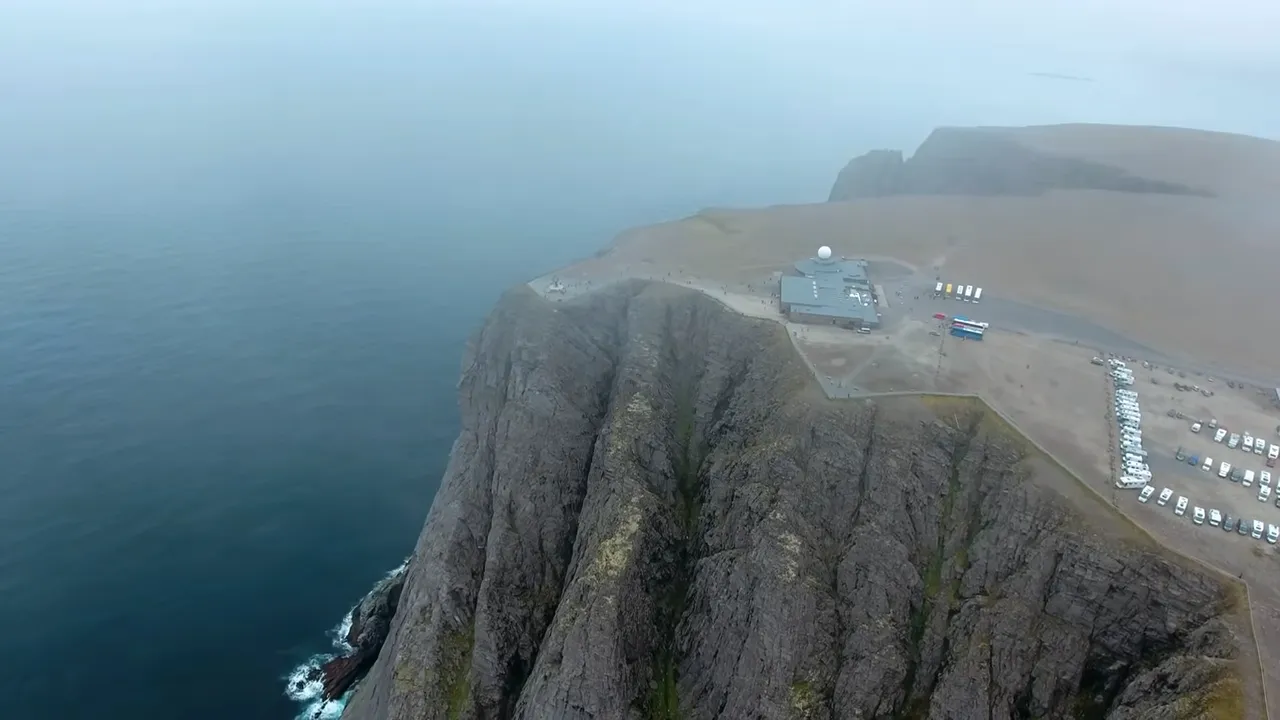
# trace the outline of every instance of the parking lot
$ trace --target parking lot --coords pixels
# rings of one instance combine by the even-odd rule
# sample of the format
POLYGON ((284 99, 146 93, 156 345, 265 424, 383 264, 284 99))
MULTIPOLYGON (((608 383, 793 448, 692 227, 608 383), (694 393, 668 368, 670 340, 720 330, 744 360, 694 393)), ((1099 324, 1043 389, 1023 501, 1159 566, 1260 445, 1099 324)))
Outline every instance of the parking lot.
MULTIPOLYGON (((1116 490, 1118 506, 1171 548, 1244 579, 1248 585, 1254 630, 1267 688, 1280 688, 1280 546, 1262 540, 1206 523, 1197 526, 1192 520, 1194 508, 1216 509, 1224 515, 1280 525, 1280 512, 1273 495, 1268 502, 1258 502, 1261 470, 1273 472, 1272 487, 1276 486, 1275 469, 1265 467, 1267 455, 1260 455, 1214 441, 1215 432, 1207 426, 1212 418, 1231 433, 1259 435, 1270 445, 1276 434, 1277 415, 1255 389, 1229 387, 1222 381, 1159 367, 1144 367, 1142 361, 1128 362, 1135 381, 1129 389, 1137 392, 1141 412, 1143 441, 1155 491, 1148 502, 1140 503, 1138 490, 1116 490), (1223 460, 1238 468, 1253 470, 1256 478, 1250 487, 1217 476, 1223 460), (1186 513, 1180 517, 1173 512, 1179 495, 1188 498, 1186 513), (1172 490, 1172 497, 1164 507, 1156 502, 1163 488, 1172 490), (1176 461, 1175 454, 1180 447, 1196 464, 1176 461), (1201 470, 1205 456, 1213 458, 1212 471, 1201 470), (1190 429, 1197 420, 1203 424, 1198 434, 1190 429), (1175 389, 1174 382, 1191 386, 1185 390, 1175 389)), ((1268 695, 1268 704, 1273 712, 1279 699, 1268 695)), ((1114 413, 1108 411, 1108 422, 1115 426, 1114 413)), ((1109 368, 1098 367, 1099 374, 1105 377, 1109 368)))
MULTIPOLYGON (((1166 510, 1171 513, 1178 495, 1190 499, 1186 519, 1189 523, 1194 508, 1215 509, 1226 515, 1280 525, 1280 508, 1276 507, 1274 494, 1265 503, 1258 500, 1262 471, 1275 472, 1265 465, 1268 456, 1244 451, 1243 446, 1229 449, 1226 442, 1232 433, 1249 434, 1267 440, 1277 439, 1275 414, 1265 412, 1253 391, 1229 388, 1221 381, 1210 382, 1207 376, 1180 377, 1177 371, 1161 367, 1145 368, 1140 362, 1128 363, 1136 381, 1130 389, 1137 391, 1141 407, 1143 440, 1157 493, 1168 486, 1175 495, 1166 510), (1250 486, 1219 477, 1219 469, 1225 460, 1235 469, 1253 471, 1254 478, 1250 486), (1214 442, 1215 431, 1208 426, 1213 419, 1228 432, 1222 443, 1214 442), (1190 390, 1175 390, 1174 382, 1192 386, 1190 390), (1180 447, 1188 461, 1177 461, 1175 455, 1180 447), (1209 472, 1202 469, 1206 457, 1213 459, 1209 472), (1193 422, 1202 423, 1200 433, 1191 432, 1193 422), (1201 390, 1213 393, 1207 397, 1201 390)), ((1222 530, 1210 527, 1207 522, 1201 529, 1227 535, 1222 530)), ((1258 543, 1256 539, 1240 536, 1239 542, 1258 543)))

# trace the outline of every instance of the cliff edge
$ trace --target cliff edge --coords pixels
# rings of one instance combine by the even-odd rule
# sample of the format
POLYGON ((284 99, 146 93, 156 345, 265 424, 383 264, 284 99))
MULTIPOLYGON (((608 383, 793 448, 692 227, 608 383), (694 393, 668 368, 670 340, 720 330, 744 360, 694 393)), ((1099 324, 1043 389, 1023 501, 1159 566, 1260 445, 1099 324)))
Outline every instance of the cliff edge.
POLYGON ((634 282, 553 306, 524 288, 506 294, 469 347, 459 387, 461 427, 445 478, 408 566, 380 652, 345 708, 348 720, 712 718, 1229 718, 1242 700, 1234 668, 1235 641, 1221 616, 1240 601, 1221 580, 1163 555, 1155 546, 1107 529, 1119 516, 1089 517, 1064 500, 1022 440, 975 402, 914 398, 834 404, 821 396, 780 325, 735 314, 702 294, 661 284, 634 282))
MULTIPOLYGON (((1069 137, 1074 134, 1097 135, 1108 126, 1059 126, 1055 128, 940 128, 932 132, 909 160, 899 150, 876 150, 853 159, 839 174, 828 198, 832 202, 903 195, 1039 195, 1052 190, 1095 190, 1211 197, 1216 194, 1209 189, 1139 175, 1117 164, 1054 152, 1048 143, 1036 143, 1046 137, 1069 137)), ((1103 143, 1084 143, 1087 148, 1103 143)))

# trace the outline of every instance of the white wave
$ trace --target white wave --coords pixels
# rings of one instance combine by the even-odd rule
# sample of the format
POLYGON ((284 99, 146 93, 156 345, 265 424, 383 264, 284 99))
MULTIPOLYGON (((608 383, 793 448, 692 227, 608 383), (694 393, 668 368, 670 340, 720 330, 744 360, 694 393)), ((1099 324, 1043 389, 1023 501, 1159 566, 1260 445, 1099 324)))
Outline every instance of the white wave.
MULTIPOLYGON (((353 622, 354 608, 346 614, 338 625, 330 629, 328 634, 335 652, 313 655, 293 670, 286 678, 286 696, 303 706, 303 710, 298 714, 296 720, 339 720, 349 697, 349 692, 334 700, 322 701, 323 685, 319 679, 308 679, 325 663, 353 649, 346 639, 353 622)), ((401 564, 387 573, 386 578, 396 577, 407 569, 409 557, 401 564)))

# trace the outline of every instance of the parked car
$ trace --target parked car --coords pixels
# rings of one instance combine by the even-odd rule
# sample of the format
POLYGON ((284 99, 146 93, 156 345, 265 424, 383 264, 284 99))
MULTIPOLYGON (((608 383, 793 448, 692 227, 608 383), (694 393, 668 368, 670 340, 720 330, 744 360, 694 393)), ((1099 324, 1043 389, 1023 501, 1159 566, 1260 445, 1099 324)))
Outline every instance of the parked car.
POLYGON ((1244 518, 1240 518, 1237 525, 1237 534, 1246 536, 1249 534, 1251 526, 1250 521, 1244 518))
POLYGON ((1193 524, 1200 525, 1204 524, 1206 515, 1205 511, 1202 507, 1196 506, 1193 511, 1193 524))
POLYGON ((1227 515, 1224 520, 1222 525, 1222 529, 1226 531, 1230 532, 1235 530, 1236 523, 1236 519, 1231 515, 1227 515))
POLYGON ((1212 526, 1220 526, 1222 522, 1222 515, 1220 511, 1216 509, 1209 509, 1209 524, 1212 526))
POLYGON ((1195 433, 1199 433, 1201 431, 1202 425, 1199 421, 1192 423, 1191 428, 1191 432, 1195 433))
POLYGON ((1256 539, 1262 539, 1264 532, 1264 523, 1260 520, 1253 520, 1252 527, 1252 537, 1256 539))

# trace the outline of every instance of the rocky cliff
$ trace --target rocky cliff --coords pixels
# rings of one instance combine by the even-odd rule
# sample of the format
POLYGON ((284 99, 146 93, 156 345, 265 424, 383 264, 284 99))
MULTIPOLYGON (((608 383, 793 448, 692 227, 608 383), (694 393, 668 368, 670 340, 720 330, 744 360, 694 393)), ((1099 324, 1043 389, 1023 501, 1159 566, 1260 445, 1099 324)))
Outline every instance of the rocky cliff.
POLYGON ((1124 169, 1099 162, 1038 151, 1020 141, 1016 131, 1004 128, 940 128, 932 133, 909 160, 898 150, 876 150, 854 159, 840 172, 829 196, 829 202, 898 195, 1036 195, 1055 189, 1086 190, 1209 196, 1211 192, 1171 182, 1134 176, 1124 169))
POLYGON ((382 651, 346 707, 348 720, 712 718, 1145 718, 1226 717, 1241 699, 1233 668, 1234 640, 1219 616, 1235 601, 1220 581, 1155 553, 1150 547, 1103 534, 1034 473, 1023 443, 978 405, 920 399, 835 404, 820 396, 779 325, 737 316, 703 295, 659 284, 634 283, 554 306, 522 288, 505 296, 470 346, 459 387, 463 421, 446 476, 415 549, 382 651))

